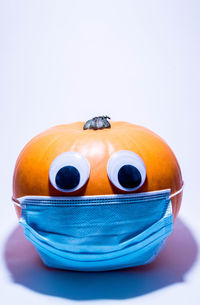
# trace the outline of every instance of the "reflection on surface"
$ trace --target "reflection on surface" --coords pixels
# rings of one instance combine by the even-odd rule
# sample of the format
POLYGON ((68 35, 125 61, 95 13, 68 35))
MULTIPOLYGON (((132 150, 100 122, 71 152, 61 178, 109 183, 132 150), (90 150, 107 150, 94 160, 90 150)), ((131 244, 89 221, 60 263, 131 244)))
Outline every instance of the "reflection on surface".
POLYGON ((13 281, 40 293, 71 299, 78 300, 113 299, 122 299, 131 298, 157 290, 161 288, 184 280, 184 274, 192 267, 197 255, 197 245, 191 233, 184 223, 179 219, 177 219, 173 232, 166 242, 166 247, 163 249, 154 262, 144 266, 104 272, 91 272, 65 271, 47 268, 42 262, 34 247, 24 236, 22 227, 18 225, 8 238, 5 248, 5 259, 7 267, 11 273, 13 281))

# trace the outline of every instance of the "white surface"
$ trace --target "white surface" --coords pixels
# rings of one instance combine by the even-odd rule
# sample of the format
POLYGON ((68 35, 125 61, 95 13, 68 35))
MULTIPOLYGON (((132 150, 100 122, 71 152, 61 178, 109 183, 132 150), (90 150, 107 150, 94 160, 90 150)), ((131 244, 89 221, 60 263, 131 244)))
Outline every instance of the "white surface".
POLYGON ((195 305, 200 304, 199 280, 200 276, 200 261, 198 252, 200 243, 200 204, 199 199, 200 147, 199 138, 200 126, 199 122, 200 44, 200 1, 194 1, 55 1, 30 1, 0 0, 0 7, 0 85, 0 128, 1 146, 0 153, 1 219, 0 236, 1 240, 0 283, 2 304, 65 304, 85 302, 111 304, 187 304, 195 305), (27 141, 41 131, 53 125, 85 120, 98 115, 110 115, 113 120, 127 121, 148 127, 165 139, 174 151, 180 164, 185 184, 183 203, 173 234, 169 239, 166 247, 155 262, 147 267, 120 271, 97 273, 65 272, 48 270, 41 263, 34 249, 23 236, 22 229, 17 227, 17 219, 10 199, 12 195, 12 175, 16 159, 20 151, 27 141))

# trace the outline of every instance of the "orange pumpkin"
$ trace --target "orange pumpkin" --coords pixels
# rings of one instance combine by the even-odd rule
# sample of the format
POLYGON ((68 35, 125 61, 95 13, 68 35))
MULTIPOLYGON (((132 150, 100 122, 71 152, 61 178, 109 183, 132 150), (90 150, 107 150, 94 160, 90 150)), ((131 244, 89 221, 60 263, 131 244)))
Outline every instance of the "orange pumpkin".
MULTIPOLYGON (((107 172, 107 163, 112 154, 121 150, 125 150, 133 152, 139 156, 144 162, 146 169, 146 178, 143 184, 137 189, 128 193, 146 192, 171 188, 171 194, 180 190, 183 184, 180 167, 174 154, 165 141, 159 136, 150 130, 141 126, 122 121, 108 121, 109 117, 96 117, 84 124, 84 122, 77 122, 69 124, 52 127, 33 138, 24 148, 17 159, 13 179, 13 200, 17 202, 17 198, 28 195, 57 196, 69 196, 92 195, 126 193, 128 192, 118 188, 110 181, 107 172), (54 159, 63 152, 77 152, 81 154, 89 161, 90 167, 90 173, 89 178, 85 184, 79 189, 67 193, 55 188, 51 183, 49 177, 49 173, 50 167, 54 159)), ((182 197, 182 192, 172 198, 173 215, 175 220, 180 208, 182 197)), ((20 208, 15 206, 18 217, 20 216, 20 208)))

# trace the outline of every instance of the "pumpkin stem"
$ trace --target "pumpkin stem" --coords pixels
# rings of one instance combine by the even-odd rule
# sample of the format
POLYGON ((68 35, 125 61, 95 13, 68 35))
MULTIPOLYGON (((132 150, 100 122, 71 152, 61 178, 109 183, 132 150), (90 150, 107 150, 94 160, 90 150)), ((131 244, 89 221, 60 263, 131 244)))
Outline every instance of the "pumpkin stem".
POLYGON ((99 117, 95 117, 89 120, 87 120, 83 127, 84 131, 86 129, 92 129, 94 130, 107 128, 111 128, 111 126, 109 122, 106 120, 111 118, 107 116, 97 116, 99 117))

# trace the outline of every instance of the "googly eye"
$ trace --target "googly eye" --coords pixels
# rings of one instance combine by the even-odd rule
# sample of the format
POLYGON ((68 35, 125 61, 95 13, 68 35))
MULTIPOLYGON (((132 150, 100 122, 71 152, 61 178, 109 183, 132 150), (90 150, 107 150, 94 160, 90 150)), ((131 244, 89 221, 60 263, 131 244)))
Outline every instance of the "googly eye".
POLYGON ((65 192, 71 192, 76 190, 80 188, 85 184, 89 177, 90 171, 90 165, 87 159, 81 154, 77 152, 64 152, 56 157, 53 161, 50 167, 49 172, 49 178, 52 185, 58 190, 65 192))
POLYGON ((131 151, 125 150, 121 150, 112 154, 112 155, 108 161, 107 166, 107 173, 110 181, 118 188, 122 190, 128 191, 132 191, 138 189, 144 182, 146 178, 146 168, 144 163, 140 156, 135 153, 131 151))

